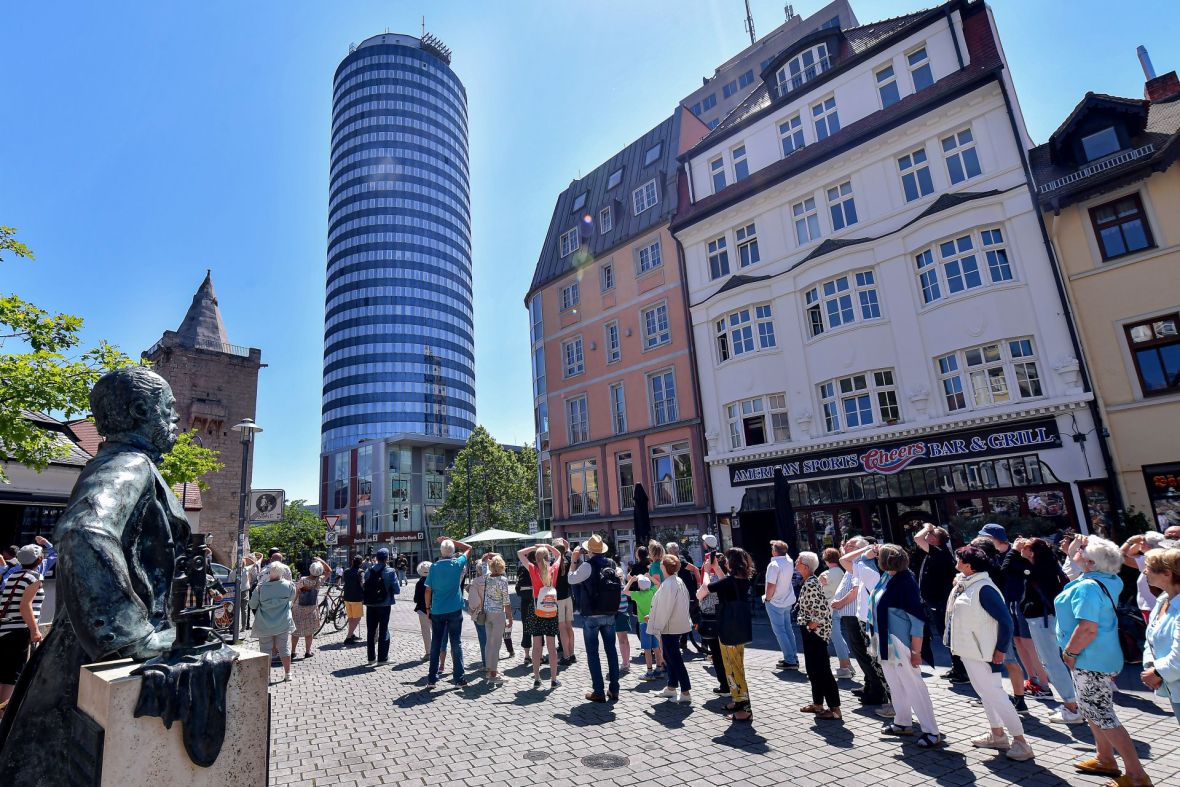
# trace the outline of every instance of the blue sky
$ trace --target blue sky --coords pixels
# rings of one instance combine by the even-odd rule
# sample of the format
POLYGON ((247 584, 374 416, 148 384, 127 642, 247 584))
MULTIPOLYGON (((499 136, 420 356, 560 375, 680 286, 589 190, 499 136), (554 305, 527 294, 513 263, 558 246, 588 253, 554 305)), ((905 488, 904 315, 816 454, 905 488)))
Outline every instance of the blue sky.
MULTIPOLYGON (((46 308, 85 316, 87 340, 109 339, 134 356, 178 325, 206 269, 210 267, 231 341, 263 349, 258 418, 266 430, 258 442, 254 484, 314 500, 318 446, 331 76, 350 44, 385 30, 418 34, 422 21, 454 51, 453 67, 466 85, 469 98, 479 420, 502 442, 526 443, 533 439, 526 320, 522 303, 557 194, 576 176, 592 168, 667 116, 679 100, 746 44, 742 0, 648 0, 456 2, 262 0, 193 2, 27 2, 7 3, 0 31, 0 224, 14 225, 39 257, 34 264, 9 262, 0 269, 0 286, 46 308)), ((1144 79, 1134 49, 1144 43, 1161 73, 1180 66, 1180 17, 1171 1, 1143 0, 1119 5, 1091 0, 998 0, 993 4, 1027 123, 1035 141, 1042 142, 1087 90, 1139 97, 1144 79)), ((934 0, 851 0, 862 24, 932 5, 934 0)), ((752 0, 757 30, 765 34, 784 19, 780 0, 752 0)), ((821 0, 794 0, 796 11, 805 15, 822 6, 821 0)))

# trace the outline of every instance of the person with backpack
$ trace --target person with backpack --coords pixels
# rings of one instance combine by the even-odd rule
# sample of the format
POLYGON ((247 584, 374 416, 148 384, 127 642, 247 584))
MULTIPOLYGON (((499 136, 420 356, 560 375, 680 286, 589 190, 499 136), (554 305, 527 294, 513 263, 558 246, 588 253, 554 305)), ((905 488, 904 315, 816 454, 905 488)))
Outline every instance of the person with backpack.
POLYGON ((619 696, 619 662, 615 639, 616 620, 622 597, 622 583, 618 568, 613 560, 606 557, 608 546, 599 535, 593 535, 588 541, 574 549, 571 558, 575 568, 567 575, 571 585, 583 587, 586 592, 581 595, 582 603, 579 611, 583 617, 583 636, 587 662, 592 682, 591 690, 584 695, 588 701, 602 703, 608 700, 617 701, 619 696), (608 668, 608 684, 604 686, 599 650, 600 636, 606 653, 608 668))
POLYGON ((551 689, 556 689, 561 685, 558 679, 558 660, 556 642, 559 628, 558 621, 558 607, 556 585, 560 564, 556 551, 547 545, 538 544, 518 551, 518 557, 522 566, 526 567, 529 572, 534 601, 533 614, 523 621, 526 632, 532 635, 532 665, 535 689, 541 689, 540 673, 542 640, 548 649, 549 656, 551 689))
POLYGON ((439 559, 432 564, 425 580, 426 588, 426 602, 430 613, 432 628, 432 638, 427 688, 432 690, 436 686, 440 670, 439 664, 444 638, 449 639, 452 662, 452 682, 461 687, 466 687, 461 641, 463 600, 462 585, 472 547, 461 542, 439 537, 439 559))
POLYGON ((389 550, 381 547, 376 554, 376 563, 366 571, 363 586, 363 592, 367 630, 367 657, 369 665, 387 662, 390 644, 388 625, 392 606, 396 602, 395 596, 401 591, 395 570, 388 566, 389 550))

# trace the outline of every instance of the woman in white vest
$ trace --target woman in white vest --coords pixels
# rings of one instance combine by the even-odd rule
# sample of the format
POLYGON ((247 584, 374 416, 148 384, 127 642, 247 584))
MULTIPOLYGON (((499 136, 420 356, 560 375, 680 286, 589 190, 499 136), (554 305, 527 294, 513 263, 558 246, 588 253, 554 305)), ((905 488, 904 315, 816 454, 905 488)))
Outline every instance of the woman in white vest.
POLYGON ((977 547, 965 546, 956 551, 956 567, 960 573, 949 598, 945 638, 951 652, 961 659, 972 686, 980 698, 989 722, 990 733, 971 740, 974 747, 1005 750, 1008 758, 1022 761, 1032 759, 1035 754, 1024 736, 1023 726, 1018 713, 1008 698, 1001 681, 1004 656, 1013 635, 1013 622, 1001 592, 987 573, 991 563, 986 553, 977 547))

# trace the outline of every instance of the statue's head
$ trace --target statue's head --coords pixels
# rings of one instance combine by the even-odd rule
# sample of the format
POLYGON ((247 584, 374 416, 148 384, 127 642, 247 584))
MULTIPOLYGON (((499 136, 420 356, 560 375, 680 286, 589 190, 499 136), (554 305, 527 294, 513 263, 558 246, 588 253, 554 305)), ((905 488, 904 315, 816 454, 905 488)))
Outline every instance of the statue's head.
POLYGON ((162 453, 169 451, 177 439, 179 418, 174 408, 175 399, 168 383, 159 375, 144 366, 132 366, 109 372, 97 381, 90 395, 91 408, 97 430, 104 437, 113 438, 120 435, 135 434, 147 440, 162 453))

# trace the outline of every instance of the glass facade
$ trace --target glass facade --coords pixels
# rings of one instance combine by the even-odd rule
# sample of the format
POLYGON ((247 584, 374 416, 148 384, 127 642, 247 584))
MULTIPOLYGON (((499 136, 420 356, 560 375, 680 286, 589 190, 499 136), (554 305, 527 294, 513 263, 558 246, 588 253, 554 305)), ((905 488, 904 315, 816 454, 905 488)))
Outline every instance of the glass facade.
POLYGON ((334 79, 325 316, 321 451, 326 454, 372 439, 405 432, 466 440, 475 424, 475 389, 467 107, 464 87, 449 66, 449 56, 434 45, 406 35, 386 34, 367 39, 341 62, 334 79))

